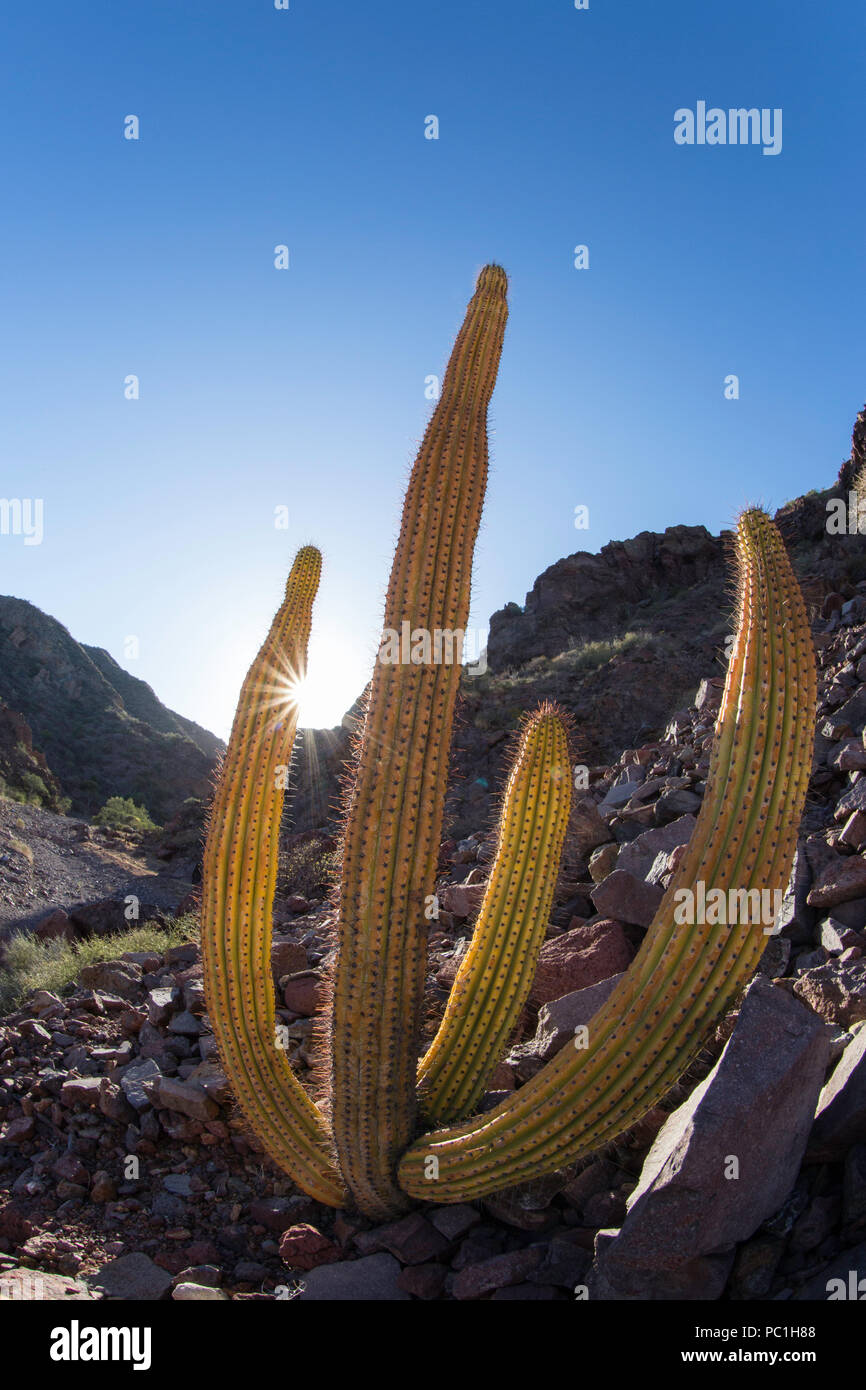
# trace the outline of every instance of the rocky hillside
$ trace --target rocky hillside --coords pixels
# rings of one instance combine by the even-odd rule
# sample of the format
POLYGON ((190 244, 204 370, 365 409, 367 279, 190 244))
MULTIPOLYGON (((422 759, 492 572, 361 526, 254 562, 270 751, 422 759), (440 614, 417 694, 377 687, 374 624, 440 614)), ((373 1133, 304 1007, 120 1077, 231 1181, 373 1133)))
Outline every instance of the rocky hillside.
POLYGON ((55 811, 62 808, 61 790, 43 755, 33 747, 32 732, 23 717, 0 702, 0 795, 13 800, 37 803, 55 811))
POLYGON ((148 810, 157 823, 167 821, 188 797, 208 797, 215 761, 222 746, 214 735, 163 706, 146 683, 126 673, 104 650, 77 643, 65 627, 26 601, 0 596, 0 699, 30 727, 33 744, 43 758, 49 775, 56 799, 58 783, 74 812, 91 816, 112 796, 130 797, 148 810))
MULTIPOLYGON (((32 993, 0 1023, 0 1052, 6 1077, 0 1096, 0 1277, 11 1297, 39 1283, 44 1298, 218 1301, 269 1298, 494 1301, 650 1300, 826 1300, 834 1288, 866 1277, 866 582, 846 601, 839 593, 814 631, 820 666, 818 734, 810 793, 791 881, 757 975, 688 1073, 639 1125, 590 1159, 533 1184, 473 1203, 421 1207, 384 1226, 320 1206, 265 1161, 232 1101, 207 1015, 197 943, 123 951, 85 966, 67 989, 32 993), (741 1164, 736 1184, 723 1176, 730 1154, 741 1164), (130 1154, 140 1159, 135 1177, 125 1175, 130 1154)), ((520 1087, 589 1020, 630 963, 694 826, 704 791, 721 680, 711 675, 700 682, 696 704, 674 712, 663 731, 591 770, 588 789, 574 806, 569 841, 529 1005, 481 1107, 520 1087)), ((276 903, 272 966, 278 1018, 286 1025, 290 1060, 300 1079, 311 1082, 335 939, 334 914, 318 892, 285 894, 276 903)), ((465 838, 441 843, 437 892, 441 912, 430 928, 424 1035, 432 1036, 471 933, 493 855, 490 839, 479 826, 465 838)), ((84 939, 122 924, 122 904, 101 903, 69 914, 47 910, 40 934, 84 939)))
MULTIPOLYGON (((510 603, 491 617, 487 672, 463 679, 452 747, 452 773, 449 794, 449 832, 459 837, 480 826, 492 826, 513 736, 525 711, 550 698, 574 715, 578 755, 588 766, 610 761, 624 748, 661 736, 673 710, 690 704, 704 675, 724 673, 727 659, 725 641, 732 629, 735 583, 727 534, 714 537, 702 527, 677 526, 607 545, 596 555, 579 552, 555 563, 536 582, 522 607, 510 603)), ((814 619, 852 600, 866 574, 866 536, 827 534, 828 502, 848 496, 843 472, 835 486, 789 503, 775 513, 814 619)), ((296 751, 294 799, 288 816, 295 831, 334 823, 339 802, 339 776, 345 771, 352 735, 363 710, 360 700, 336 730, 305 731, 296 751)))

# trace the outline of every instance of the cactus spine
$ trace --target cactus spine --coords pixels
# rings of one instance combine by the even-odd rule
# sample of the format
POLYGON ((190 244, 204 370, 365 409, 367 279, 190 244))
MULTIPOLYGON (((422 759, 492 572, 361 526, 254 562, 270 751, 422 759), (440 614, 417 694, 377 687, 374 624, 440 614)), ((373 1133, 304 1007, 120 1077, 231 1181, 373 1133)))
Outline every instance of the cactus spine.
POLYGON ((325 1121, 292 1072, 285 1050, 277 1045, 271 963, 271 911, 278 858, 277 839, 283 802, 284 769, 288 765, 297 724, 297 701, 293 689, 305 672, 312 606, 322 569, 320 552, 309 545, 298 552, 287 581, 285 598, 244 683, 210 815, 204 862, 201 921, 204 980, 208 1008, 226 1075, 251 1127, 271 1157, 311 1195, 330 1205, 343 1205, 347 1195, 333 1163, 325 1121))
POLYGON ((804 604, 776 526, 764 513, 753 509, 740 516, 736 537, 739 568, 739 626, 720 711, 707 791, 686 857, 668 889, 639 952, 624 979, 592 1020, 587 1049, 566 1047, 512 1097, 484 1116, 424 1137, 409 1149, 398 1170, 401 1184, 413 1197, 442 1202, 466 1201, 553 1170, 601 1146, 635 1122, 670 1088, 696 1053, 709 1028, 742 989, 756 966, 767 940, 760 925, 678 925, 673 914, 679 889, 696 890, 698 882, 719 889, 783 888, 788 879, 811 766, 816 687, 814 655, 804 604))
MULTIPOLYGON (((433 893, 444 806, 451 728, 461 669, 459 651, 452 662, 376 662, 345 826, 340 890, 339 937, 332 1015, 333 1130, 341 1171, 358 1205, 368 1214, 385 1216, 407 1204, 394 1178, 397 1161, 413 1134, 419 1015, 426 962, 426 901, 433 893)), ((404 624, 429 635, 463 630, 468 620, 472 555, 481 513, 487 473, 487 408, 495 381, 507 316, 505 271, 495 265, 483 268, 446 370, 440 399, 427 429, 410 478, 385 607, 384 632, 402 634, 404 624)))
POLYGON ((529 994, 549 917, 571 804, 571 777, 566 729, 553 706, 539 709, 527 722, 505 790, 497 850, 469 949, 458 971, 441 1025, 418 1071, 421 1104, 426 1117, 442 1123, 471 1113, 504 1050, 529 994))

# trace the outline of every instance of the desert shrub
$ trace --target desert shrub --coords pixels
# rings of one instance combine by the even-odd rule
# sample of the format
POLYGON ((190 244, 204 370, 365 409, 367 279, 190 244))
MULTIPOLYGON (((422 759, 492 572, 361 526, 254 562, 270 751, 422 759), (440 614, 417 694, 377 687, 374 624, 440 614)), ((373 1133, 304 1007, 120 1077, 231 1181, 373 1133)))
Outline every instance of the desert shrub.
POLYGON ((336 852, 323 850, 320 842, 310 840, 293 846, 285 856, 283 877, 286 891, 304 896, 310 896, 319 890, 328 889, 334 880, 338 865, 338 857, 336 852))
POLYGON ((198 925, 194 916, 188 914, 170 921, 164 928, 150 922, 103 937, 93 937, 73 942, 57 938, 43 941, 25 932, 16 933, 4 943, 3 962, 0 968, 0 1013, 7 1013, 16 1008, 33 991, 44 988, 56 994, 69 990, 83 967, 100 961, 116 959, 125 951, 152 951, 161 953, 170 947, 198 938, 198 925))
POLYGON ((113 795, 93 818, 95 824, 109 829, 146 831, 157 828, 145 807, 139 806, 131 799, 113 795))

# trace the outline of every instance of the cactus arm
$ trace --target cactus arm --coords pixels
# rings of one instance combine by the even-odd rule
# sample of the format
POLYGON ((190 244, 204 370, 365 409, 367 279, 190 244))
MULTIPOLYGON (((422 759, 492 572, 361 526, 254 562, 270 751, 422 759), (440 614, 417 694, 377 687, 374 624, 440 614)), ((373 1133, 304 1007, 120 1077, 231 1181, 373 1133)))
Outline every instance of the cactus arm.
POLYGON ((458 970, 441 1025, 418 1069, 419 1099, 426 1118, 444 1124, 473 1112, 518 1020, 531 988, 552 904, 559 861, 570 812, 571 780, 566 730, 554 707, 541 707, 526 724, 504 794, 498 846, 470 946, 458 970))
MULTIPOLYGON (((395 1182, 396 1162, 413 1134, 419 1015, 426 960, 425 898, 433 892, 443 813, 451 728, 460 674, 459 652, 453 663, 387 664, 379 655, 374 671, 345 823, 340 891, 338 957, 334 974, 330 1042, 333 1088, 333 1129, 341 1170, 358 1206, 369 1216, 387 1216, 405 1207, 407 1201, 395 1182)), ((463 630, 468 619, 472 555, 481 513, 487 473, 486 413, 497 371, 507 313, 505 273, 497 266, 483 268, 444 376, 442 393, 411 473, 385 607, 384 630, 401 633, 403 623, 427 632, 463 630)))
POLYGON ((765 513, 750 509, 738 522, 739 623, 720 712, 707 792, 688 851, 624 980, 592 1020, 586 1049, 566 1047, 511 1098, 483 1117, 433 1133, 411 1146, 399 1167, 399 1182, 411 1196, 437 1202, 467 1201, 556 1169, 610 1141, 652 1107, 682 1074, 714 1022, 736 997, 754 971, 767 940, 760 925, 678 925, 674 918, 677 891, 684 888, 781 889, 789 876, 811 765, 816 687, 815 661, 805 607, 779 533, 765 513))
POLYGON ((309 1194, 332 1206, 343 1205, 346 1193, 334 1164, 325 1120, 294 1075, 285 1052, 277 1043, 271 964, 271 914, 278 859, 278 835, 284 795, 281 769, 288 766, 299 713, 292 687, 304 674, 312 608, 321 569, 321 555, 310 545, 298 551, 287 582, 284 600, 245 680, 209 818, 202 882, 202 952, 206 998, 223 1068, 246 1118, 271 1158, 309 1194))

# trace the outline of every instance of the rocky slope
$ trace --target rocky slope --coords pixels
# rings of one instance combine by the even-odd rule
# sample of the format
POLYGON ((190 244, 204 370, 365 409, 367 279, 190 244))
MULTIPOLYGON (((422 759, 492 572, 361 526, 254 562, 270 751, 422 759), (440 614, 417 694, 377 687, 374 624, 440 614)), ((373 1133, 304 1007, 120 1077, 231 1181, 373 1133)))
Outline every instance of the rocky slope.
MULTIPOLYGON (((197 944, 119 956, 81 971, 75 991, 61 997, 41 991, 0 1024, 2 1130, 0 1134, 0 1280, 11 1290, 40 1287, 44 1297, 216 1300, 253 1298, 437 1300, 693 1299, 822 1299, 866 1273, 866 582, 815 627, 820 673, 819 727, 811 787, 792 879, 759 971, 739 1008, 724 1020, 689 1073, 637 1127, 601 1153, 545 1180, 470 1205, 424 1207, 383 1226, 321 1207, 299 1192, 262 1157, 231 1100, 206 1016, 197 944), (736 1185, 723 1175, 732 1154, 740 1166, 736 1185)), ((588 790, 575 804, 567 850, 529 1007, 483 1105, 522 1085, 593 1013, 632 958, 693 826, 702 799, 721 680, 709 675, 692 706, 675 711, 660 734, 591 769, 588 790)), ((276 904, 272 961, 279 1016, 288 1028, 290 1060, 301 1078, 310 1080, 335 924, 328 903, 284 895, 276 904)), ((437 892, 441 913, 430 929, 425 1034, 431 1036, 472 929, 493 851, 481 828, 441 846, 437 892)), ((78 933, 98 931, 103 912, 73 924, 78 933)))
POLYGON ((33 742, 77 814, 92 815, 113 795, 129 797, 147 809, 158 823, 168 820, 188 796, 208 797, 214 765, 222 745, 212 734, 162 706, 148 685, 122 670, 107 652, 77 643, 61 624, 24 600, 0 596, 0 698, 31 727, 33 742))

